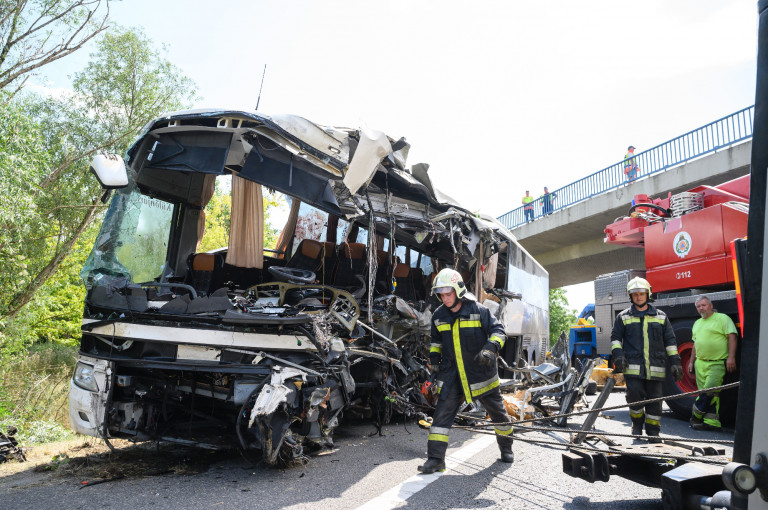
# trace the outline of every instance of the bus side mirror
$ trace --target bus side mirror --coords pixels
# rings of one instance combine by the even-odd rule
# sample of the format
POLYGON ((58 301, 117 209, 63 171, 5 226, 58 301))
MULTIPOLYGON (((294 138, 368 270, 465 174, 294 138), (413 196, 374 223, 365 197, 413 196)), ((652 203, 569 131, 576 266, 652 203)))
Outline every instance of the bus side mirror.
POLYGON ((96 177, 102 187, 107 190, 122 188, 128 185, 128 178, 124 162, 122 158, 113 154, 99 154, 92 159, 90 170, 96 177))

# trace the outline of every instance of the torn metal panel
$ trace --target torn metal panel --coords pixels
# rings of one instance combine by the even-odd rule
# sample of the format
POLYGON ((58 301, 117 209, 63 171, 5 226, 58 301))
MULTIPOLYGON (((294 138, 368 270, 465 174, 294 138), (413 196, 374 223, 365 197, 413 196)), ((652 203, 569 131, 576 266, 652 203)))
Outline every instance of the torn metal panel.
POLYGON ((385 157, 392 152, 392 147, 386 135, 382 132, 363 128, 360 131, 360 139, 343 181, 352 194, 356 193, 363 185, 370 181, 376 171, 378 166, 385 157))

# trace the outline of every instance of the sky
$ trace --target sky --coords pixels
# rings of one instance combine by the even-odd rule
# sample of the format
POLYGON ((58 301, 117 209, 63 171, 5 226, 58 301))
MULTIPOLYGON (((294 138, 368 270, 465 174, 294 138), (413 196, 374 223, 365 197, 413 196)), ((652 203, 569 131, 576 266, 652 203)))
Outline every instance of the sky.
MULTIPOLYGON (((195 106, 255 110, 265 64, 267 69, 258 109, 264 114, 292 113, 321 124, 356 128, 366 126, 386 132, 391 138, 406 137, 411 146, 407 164, 430 163, 429 174, 436 186, 471 210, 498 216, 518 206, 526 189, 538 197, 546 185, 551 191, 621 160, 630 143, 640 152, 754 103, 757 37, 757 2, 740 0, 548 1, 452 1, 391 0, 386 2, 361 0, 291 1, 126 0, 111 5, 112 22, 125 26, 140 26, 157 45, 166 45, 168 58, 198 85, 201 98, 195 106)), ((86 66, 89 48, 47 67, 37 79, 38 87, 69 88, 68 76, 86 66)), ((568 287, 569 304, 578 310, 593 299, 591 283, 568 287)))

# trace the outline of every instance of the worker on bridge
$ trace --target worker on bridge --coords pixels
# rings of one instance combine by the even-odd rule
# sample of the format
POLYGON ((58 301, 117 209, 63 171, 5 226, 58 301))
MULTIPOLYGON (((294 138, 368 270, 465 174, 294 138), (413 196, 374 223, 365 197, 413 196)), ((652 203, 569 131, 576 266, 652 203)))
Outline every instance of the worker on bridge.
POLYGON ((648 303, 651 297, 651 286, 645 279, 637 277, 628 282, 627 289, 632 305, 617 315, 611 335, 611 345, 615 371, 624 373, 626 384, 626 399, 628 403, 633 435, 642 435, 644 425, 647 436, 659 436, 662 407, 661 400, 641 406, 632 406, 634 402, 650 399, 659 399, 664 395, 662 386, 668 366, 674 379, 679 382, 684 375, 674 333, 669 320, 665 313, 648 303))
POLYGON ((530 190, 526 190, 525 195, 522 199, 522 203, 524 207, 525 218, 526 222, 534 220, 534 211, 532 202, 534 199, 530 194, 530 190))
POLYGON ((549 192, 548 187, 544 186, 544 192, 541 196, 540 199, 542 206, 542 217, 553 213, 553 204, 557 194, 553 192, 549 192))
POLYGON ((634 153, 635 147, 631 145, 627 149, 628 151, 624 158, 623 162, 624 168, 624 173, 628 182, 633 182, 637 177, 638 170, 639 168, 636 162, 634 153))
POLYGON ((450 429, 462 403, 478 400, 490 415, 501 453, 501 461, 507 463, 514 462, 512 431, 512 424, 500 394, 497 355, 504 344, 505 336, 503 327, 485 306, 478 303, 468 292, 461 276, 457 271, 447 268, 438 273, 434 281, 432 291, 442 302, 432 315, 430 361, 433 371, 437 374, 436 381, 439 396, 428 438, 428 460, 417 469, 426 474, 445 470, 445 461, 450 429))
MULTIPOLYGON (((736 371, 737 331, 731 318, 727 315, 716 312, 709 298, 701 295, 694 303, 701 317, 694 324, 692 330, 693 349, 688 366, 689 373, 695 373, 697 386, 699 390, 721 386, 726 372, 736 371)), ((719 416, 720 398, 718 390, 699 394, 694 402, 690 422, 692 428, 696 430, 722 430, 719 416)))

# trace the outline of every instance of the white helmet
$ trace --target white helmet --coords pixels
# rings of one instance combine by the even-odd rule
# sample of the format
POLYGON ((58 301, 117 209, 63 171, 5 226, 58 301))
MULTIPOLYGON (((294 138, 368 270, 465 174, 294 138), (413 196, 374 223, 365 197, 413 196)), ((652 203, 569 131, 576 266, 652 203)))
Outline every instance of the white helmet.
POLYGON ((630 297, 633 292, 643 291, 647 293, 648 299, 652 298, 651 297, 651 287, 649 283, 645 278, 636 277, 628 282, 627 287, 627 292, 630 297))
POLYGON ((467 293, 467 289, 459 272, 449 268, 444 268, 436 276, 433 282, 432 291, 435 294, 440 294, 451 289, 455 290, 458 299, 463 298, 467 293))

